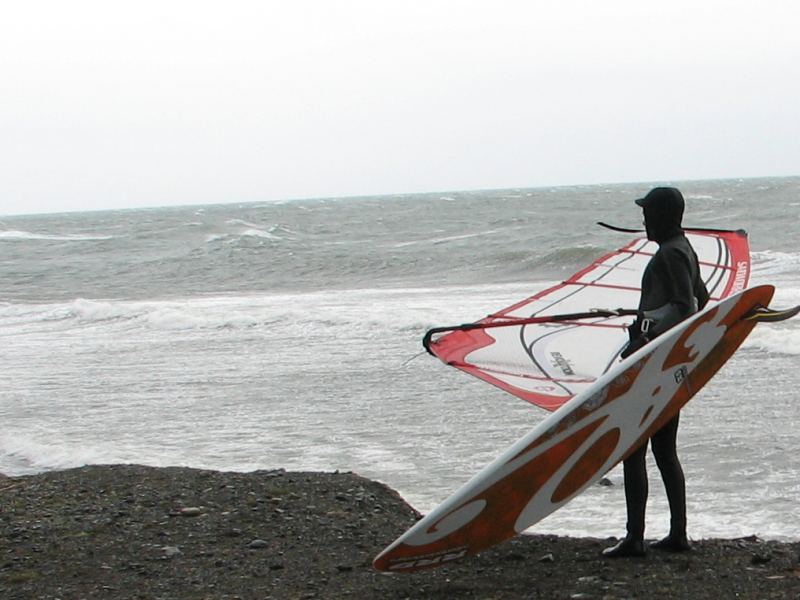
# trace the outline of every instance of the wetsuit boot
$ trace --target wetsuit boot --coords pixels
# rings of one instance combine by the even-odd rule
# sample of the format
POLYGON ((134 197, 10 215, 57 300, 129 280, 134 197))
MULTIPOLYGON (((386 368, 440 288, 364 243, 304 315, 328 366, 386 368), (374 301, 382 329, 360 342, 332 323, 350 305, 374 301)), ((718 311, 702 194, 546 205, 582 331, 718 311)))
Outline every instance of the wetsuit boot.
POLYGON ((647 547, 644 543, 645 515, 646 504, 648 493, 648 484, 645 463, 647 444, 645 444, 627 458, 623 463, 624 475, 624 482, 627 512, 626 537, 614 546, 605 549, 602 553, 603 557, 612 558, 641 557, 646 555, 647 547))
POLYGON ((675 534, 671 533, 667 536, 660 540, 650 544, 650 548, 670 552, 683 552, 691 550, 691 546, 685 534, 675 534))
POLYGON ((603 550, 602 555, 607 558, 615 558, 642 557, 646 555, 647 549, 642 539, 632 535, 628 534, 625 538, 613 546, 603 550))

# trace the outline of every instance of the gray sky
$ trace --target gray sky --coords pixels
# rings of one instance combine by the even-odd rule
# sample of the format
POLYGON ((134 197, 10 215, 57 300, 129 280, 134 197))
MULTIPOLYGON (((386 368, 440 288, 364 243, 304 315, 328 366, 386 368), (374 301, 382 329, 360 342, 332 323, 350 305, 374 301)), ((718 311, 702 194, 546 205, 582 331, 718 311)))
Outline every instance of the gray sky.
POLYGON ((7 1, 0 9, 0 214, 472 189, 800 174, 800 5, 794 0, 674 0, 656 3, 637 0, 428 0, 94 1, 7 1))

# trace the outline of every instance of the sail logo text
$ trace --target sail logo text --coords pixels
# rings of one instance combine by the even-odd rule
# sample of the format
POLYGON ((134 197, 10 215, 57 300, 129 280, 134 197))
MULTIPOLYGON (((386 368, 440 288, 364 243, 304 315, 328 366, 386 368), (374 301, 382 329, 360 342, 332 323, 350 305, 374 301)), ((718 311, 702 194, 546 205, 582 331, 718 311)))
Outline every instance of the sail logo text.
POLYGON ((737 292, 743 290, 745 287, 745 283, 748 277, 749 265, 748 261, 739 261, 737 264, 737 270, 732 289, 732 292, 737 292))
POLYGON ((551 352, 551 356, 553 360, 553 366, 559 367, 566 375, 570 376, 575 374, 568 360, 559 352, 551 352))

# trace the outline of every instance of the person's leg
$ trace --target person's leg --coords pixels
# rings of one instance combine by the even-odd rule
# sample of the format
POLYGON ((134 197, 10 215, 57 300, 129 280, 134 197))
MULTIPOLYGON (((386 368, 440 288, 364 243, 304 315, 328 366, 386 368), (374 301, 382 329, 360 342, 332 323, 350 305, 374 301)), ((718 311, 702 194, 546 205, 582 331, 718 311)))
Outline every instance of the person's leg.
POLYGON ((624 480, 627 514, 627 536, 615 546, 603 550, 603 555, 611 558, 635 556, 643 556, 646 551, 643 540, 645 527, 645 515, 648 492, 648 482, 645 463, 647 444, 646 442, 623 462, 624 480))
POLYGON ((686 514, 685 477, 678 457, 676 443, 679 420, 678 414, 653 435, 651 442, 653 453, 664 484, 669 504, 671 517, 669 536, 650 545, 654 548, 675 551, 684 551, 690 548, 686 532, 687 519, 686 514))

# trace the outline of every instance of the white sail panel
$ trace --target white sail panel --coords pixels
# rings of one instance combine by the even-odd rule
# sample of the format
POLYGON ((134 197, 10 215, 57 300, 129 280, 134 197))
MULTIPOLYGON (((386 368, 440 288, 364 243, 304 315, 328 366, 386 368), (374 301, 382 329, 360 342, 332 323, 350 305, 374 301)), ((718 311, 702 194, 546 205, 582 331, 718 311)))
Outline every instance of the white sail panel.
MULTIPOLYGON (((638 304, 642 274, 646 265, 657 249, 657 244, 638 237, 618 250, 601 258, 560 284, 542 291, 512 306, 493 313, 477 323, 449 328, 436 328, 426 336, 426 348, 444 362, 482 379, 547 410, 554 410, 590 385, 616 362, 628 339, 627 326, 634 320, 631 314, 638 304), (591 314, 594 309, 605 311, 627 308, 627 315, 591 314)), ((712 301, 717 301, 745 288, 750 274, 749 246, 744 231, 687 230, 687 236, 695 249, 701 264, 701 274, 710 292, 712 301)))

